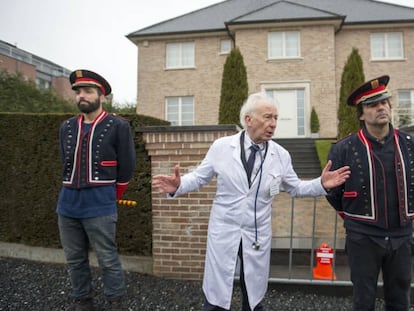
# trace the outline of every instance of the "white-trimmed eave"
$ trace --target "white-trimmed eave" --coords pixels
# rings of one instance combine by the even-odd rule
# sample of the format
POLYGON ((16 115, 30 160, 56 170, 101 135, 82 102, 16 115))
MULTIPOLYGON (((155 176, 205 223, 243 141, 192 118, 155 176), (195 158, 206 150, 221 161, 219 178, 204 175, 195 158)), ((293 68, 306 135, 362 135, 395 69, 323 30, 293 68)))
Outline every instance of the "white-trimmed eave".
POLYGON ((222 30, 214 31, 185 32, 167 33, 149 35, 133 36, 127 38, 132 41, 136 45, 146 42, 164 41, 177 40, 188 40, 197 38, 218 37, 229 37, 229 32, 225 29, 222 30))
POLYGON ((265 28, 273 29, 278 28, 294 27, 315 26, 322 26, 329 25, 334 26, 336 31, 337 31, 342 27, 344 18, 340 18, 330 19, 322 19, 302 20, 280 21, 259 22, 239 23, 231 23, 233 22, 226 23, 228 30, 233 33, 239 30, 265 28))
POLYGON ((388 22, 368 23, 355 23, 349 24, 345 23, 342 27, 342 29, 350 30, 357 29, 382 29, 389 28, 413 28, 414 26, 414 20, 411 22, 388 22))

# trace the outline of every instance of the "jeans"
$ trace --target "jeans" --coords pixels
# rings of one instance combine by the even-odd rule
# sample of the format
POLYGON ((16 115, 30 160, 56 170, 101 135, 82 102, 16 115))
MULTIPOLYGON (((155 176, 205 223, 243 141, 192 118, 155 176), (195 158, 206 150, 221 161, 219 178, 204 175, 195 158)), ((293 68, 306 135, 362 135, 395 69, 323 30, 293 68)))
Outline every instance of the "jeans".
POLYGON ((96 254, 99 266, 102 270, 104 290, 104 295, 107 300, 118 300, 125 295, 125 286, 124 273, 119 259, 115 237, 116 237, 116 230, 117 214, 92 218, 70 218, 60 215, 58 217, 61 244, 62 244, 68 267, 68 271, 72 288, 71 298, 80 299, 90 298, 93 294, 91 270, 89 263, 89 245, 91 245, 96 254))

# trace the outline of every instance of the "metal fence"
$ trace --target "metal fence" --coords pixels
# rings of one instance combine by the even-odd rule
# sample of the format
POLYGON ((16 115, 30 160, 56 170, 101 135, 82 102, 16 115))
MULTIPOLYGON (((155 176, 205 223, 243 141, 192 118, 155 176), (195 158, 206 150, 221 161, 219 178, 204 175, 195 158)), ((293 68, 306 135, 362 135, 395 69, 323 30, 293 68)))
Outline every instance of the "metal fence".
MULTIPOLYGON (((269 278, 269 283, 283 283, 302 284, 351 286, 350 275, 345 252, 345 233, 342 220, 328 203, 325 197, 311 198, 291 198, 287 193, 283 193, 274 199, 273 210, 273 231, 271 265, 271 274, 269 278), (329 269, 322 270, 325 274, 323 278, 316 277, 317 267, 321 267, 317 256, 322 254, 317 250, 326 242, 332 249, 331 261, 329 269)), ((380 274, 378 285, 382 287, 382 280, 380 274)), ((322 260, 326 259, 325 254, 322 255, 322 260)))

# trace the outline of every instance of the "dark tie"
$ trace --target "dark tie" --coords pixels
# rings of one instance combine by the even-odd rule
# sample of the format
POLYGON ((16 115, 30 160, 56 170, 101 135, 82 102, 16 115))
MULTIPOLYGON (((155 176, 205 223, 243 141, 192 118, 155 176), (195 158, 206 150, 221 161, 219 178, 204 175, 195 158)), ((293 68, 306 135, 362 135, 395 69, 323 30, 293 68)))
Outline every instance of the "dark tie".
POLYGON ((255 162, 256 152, 260 150, 259 146, 254 144, 253 144, 249 147, 251 151, 247 162, 247 174, 249 182, 251 180, 251 176, 255 162))

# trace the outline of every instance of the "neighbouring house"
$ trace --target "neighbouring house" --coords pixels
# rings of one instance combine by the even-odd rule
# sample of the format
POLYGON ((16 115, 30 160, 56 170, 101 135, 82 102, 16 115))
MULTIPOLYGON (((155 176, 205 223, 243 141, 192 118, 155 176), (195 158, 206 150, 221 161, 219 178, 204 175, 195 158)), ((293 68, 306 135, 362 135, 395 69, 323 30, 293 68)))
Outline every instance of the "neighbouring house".
POLYGON ((16 46, 1 40, 0 41, 0 70, 4 70, 11 73, 19 73, 24 77, 35 82, 38 88, 48 89, 52 89, 59 95, 68 99, 75 99, 75 96, 68 79, 71 71, 48 60, 21 49, 16 46))
MULTIPOLYGON (((305 138, 311 136, 310 125, 311 108, 315 107, 320 123, 320 137, 331 138, 337 135, 337 112, 342 70, 353 48, 357 48, 362 58, 366 80, 385 74, 391 75, 389 87, 392 92, 393 120, 399 120, 398 115, 401 111, 412 112, 414 104, 414 27, 414 8, 368 0, 292 0, 286 1, 264 0, 227 0, 133 32, 126 36, 138 47, 138 96, 137 113, 168 120, 174 125, 218 125, 218 116, 223 66, 231 49, 236 46, 241 50, 247 71, 249 92, 265 91, 278 99, 280 105, 278 127, 274 138, 305 138)), ((412 123, 410 118, 405 117, 406 124, 412 123)))

